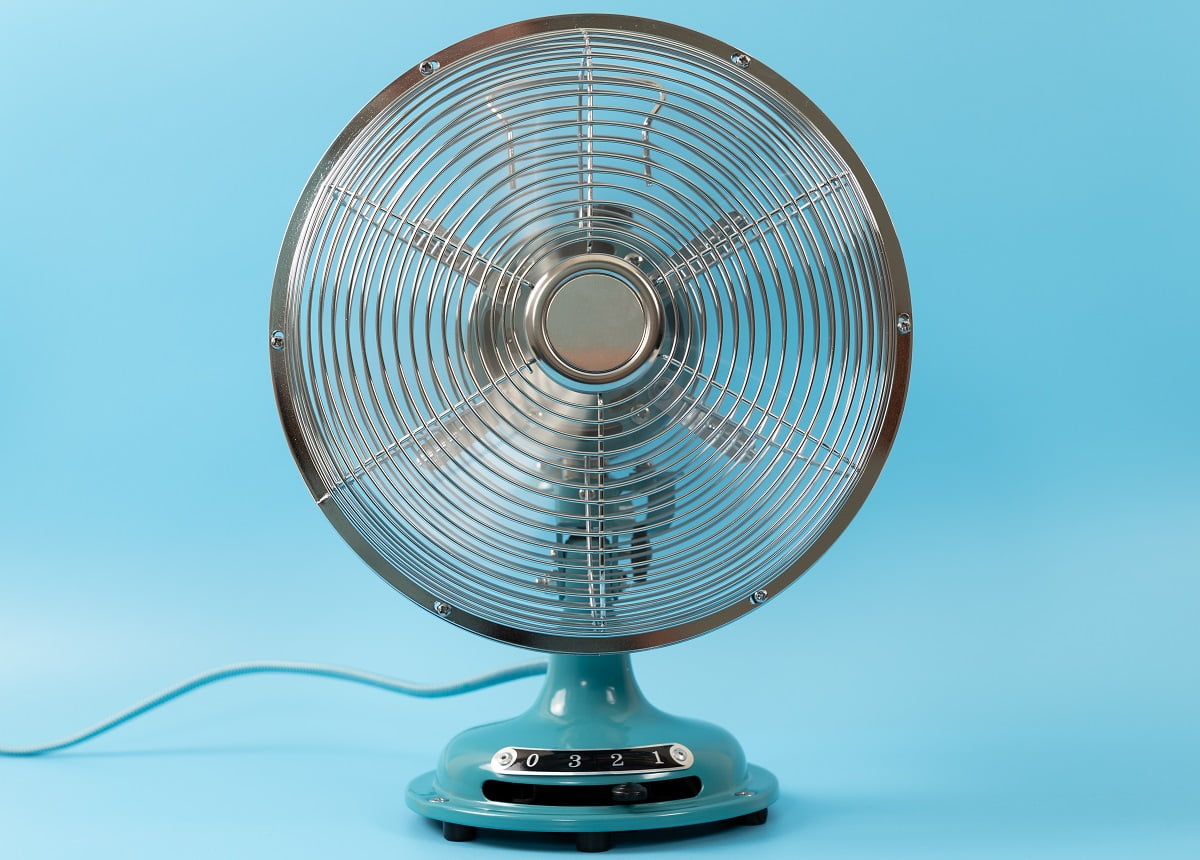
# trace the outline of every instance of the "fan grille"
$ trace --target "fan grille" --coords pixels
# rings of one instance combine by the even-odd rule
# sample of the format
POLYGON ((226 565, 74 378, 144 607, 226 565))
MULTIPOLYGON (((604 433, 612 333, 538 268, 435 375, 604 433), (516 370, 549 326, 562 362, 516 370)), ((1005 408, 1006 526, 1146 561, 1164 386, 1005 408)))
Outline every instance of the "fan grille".
POLYGON ((715 41, 653 21, 596 16, 525 23, 471 39, 395 82, 353 121, 319 167, 297 209, 281 258, 272 312, 276 390, 294 450, 314 495, 351 544, 393 585, 451 620, 495 638, 560 651, 632 650, 686 638, 727 621, 802 573, 845 524, 874 480, 895 430, 907 374, 908 339, 897 332, 897 315, 908 312, 902 265, 882 205, 856 159, 825 119, 779 79, 715 41), (570 379, 545 360, 529 331, 530 298, 566 261, 578 268, 645 284, 660 307, 662 340, 637 368, 615 380, 570 379))

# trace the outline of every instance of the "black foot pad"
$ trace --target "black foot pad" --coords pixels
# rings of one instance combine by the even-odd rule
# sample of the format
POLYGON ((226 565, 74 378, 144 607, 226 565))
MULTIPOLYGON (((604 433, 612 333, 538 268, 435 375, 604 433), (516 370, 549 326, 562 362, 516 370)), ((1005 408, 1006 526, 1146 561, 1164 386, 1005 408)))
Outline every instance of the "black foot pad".
POLYGON ((442 830, 444 838, 448 841, 455 842, 465 842, 474 840, 477 835, 477 829, 473 826, 457 824, 446 821, 442 823, 442 830))
POLYGON ((592 853, 604 852, 610 849, 612 844, 611 834, 607 832, 581 832, 576 834, 576 844, 577 850, 581 852, 592 853))
POLYGON ((735 820, 742 825, 762 825, 766 823, 768 819, 768 809, 765 808, 754 812, 746 814, 735 820))

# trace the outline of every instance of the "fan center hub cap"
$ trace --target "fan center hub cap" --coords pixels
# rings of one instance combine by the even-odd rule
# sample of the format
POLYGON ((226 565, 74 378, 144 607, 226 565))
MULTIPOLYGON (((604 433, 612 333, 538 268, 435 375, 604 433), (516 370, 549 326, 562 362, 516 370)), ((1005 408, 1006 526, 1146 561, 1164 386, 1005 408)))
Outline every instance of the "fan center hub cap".
POLYGON ((530 342, 539 358, 567 377, 587 383, 605 383, 623 378, 634 372, 657 352, 662 335, 662 305, 648 279, 637 267, 617 257, 603 254, 585 254, 566 259, 537 281, 527 307, 526 324, 530 342))

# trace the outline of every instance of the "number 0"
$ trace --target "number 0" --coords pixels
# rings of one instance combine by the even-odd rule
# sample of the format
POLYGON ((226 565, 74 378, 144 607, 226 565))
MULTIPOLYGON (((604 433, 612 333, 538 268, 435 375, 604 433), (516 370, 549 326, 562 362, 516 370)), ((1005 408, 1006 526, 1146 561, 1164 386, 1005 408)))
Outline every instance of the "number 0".
POLYGON ((538 764, 539 758, 539 754, 535 753, 531 753, 527 758, 525 762, 526 766, 530 768, 534 768, 538 764))

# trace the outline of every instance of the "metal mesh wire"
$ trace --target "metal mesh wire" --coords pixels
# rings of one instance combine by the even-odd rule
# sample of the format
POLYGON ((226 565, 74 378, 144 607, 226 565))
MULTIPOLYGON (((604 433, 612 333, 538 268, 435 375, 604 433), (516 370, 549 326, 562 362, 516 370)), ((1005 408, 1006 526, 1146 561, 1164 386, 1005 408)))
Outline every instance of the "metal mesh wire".
POLYGON ((796 566, 847 502, 878 445, 896 366, 895 303, 876 216, 846 160, 795 105, 728 60, 674 39, 607 28, 570 28, 507 39, 445 64, 376 111, 326 166, 299 223, 277 322, 287 345, 279 397, 296 416, 298 456, 308 460, 314 492, 352 525, 381 574, 440 600, 444 612, 481 619, 491 635, 526 642, 554 636, 560 651, 673 628, 692 636, 796 566), (585 252, 621 254, 645 271, 664 308, 662 344, 639 374, 602 386, 566 380, 538 360, 523 322, 530 289, 553 261, 585 252))

